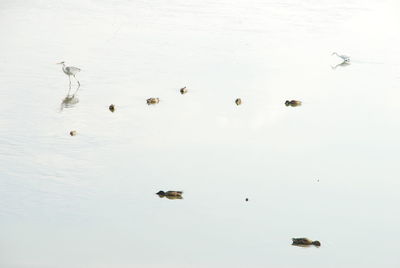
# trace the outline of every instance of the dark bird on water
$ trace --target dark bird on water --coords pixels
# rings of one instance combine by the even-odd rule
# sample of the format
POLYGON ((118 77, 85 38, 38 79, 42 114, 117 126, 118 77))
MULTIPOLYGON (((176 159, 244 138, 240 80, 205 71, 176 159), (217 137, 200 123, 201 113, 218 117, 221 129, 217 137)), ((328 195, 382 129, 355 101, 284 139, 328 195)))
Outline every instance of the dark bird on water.
POLYGON ((292 245, 299 246, 308 246, 313 245, 318 247, 322 245, 321 244, 319 241, 313 241, 307 238, 292 238, 292 245))
POLYGON ((290 100, 292 101, 286 100, 285 105, 288 106, 296 107, 297 106, 301 106, 302 104, 302 102, 297 100, 290 100))
POLYGON ((156 193, 157 195, 162 196, 182 196, 183 192, 181 191, 171 191, 163 192, 165 191, 160 191, 156 193))
POLYGON ((112 112, 116 111, 115 110, 115 106, 116 105, 112 104, 109 106, 109 110, 112 112))
POLYGON ((181 87, 180 92, 182 95, 187 93, 188 91, 187 87, 186 86, 182 88, 181 87))
POLYGON ((149 105, 154 104, 158 104, 160 100, 158 99, 160 98, 150 98, 146 100, 147 104, 149 105))

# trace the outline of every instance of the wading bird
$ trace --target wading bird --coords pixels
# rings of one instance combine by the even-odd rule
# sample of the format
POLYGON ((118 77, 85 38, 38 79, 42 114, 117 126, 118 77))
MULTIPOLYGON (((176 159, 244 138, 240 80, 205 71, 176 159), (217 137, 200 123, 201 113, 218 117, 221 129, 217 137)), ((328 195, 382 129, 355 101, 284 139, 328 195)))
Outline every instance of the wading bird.
POLYGON ((345 62, 350 62, 350 57, 345 55, 339 55, 338 53, 334 52, 333 51, 332 55, 335 55, 339 57, 345 62))
POLYGON ((78 86, 80 86, 80 82, 77 79, 75 75, 82 70, 76 67, 70 66, 65 66, 65 62, 63 61, 59 63, 57 64, 62 64, 62 69, 65 74, 68 75, 69 79, 69 85, 71 88, 71 78, 69 77, 73 76, 77 82, 78 84, 78 86))

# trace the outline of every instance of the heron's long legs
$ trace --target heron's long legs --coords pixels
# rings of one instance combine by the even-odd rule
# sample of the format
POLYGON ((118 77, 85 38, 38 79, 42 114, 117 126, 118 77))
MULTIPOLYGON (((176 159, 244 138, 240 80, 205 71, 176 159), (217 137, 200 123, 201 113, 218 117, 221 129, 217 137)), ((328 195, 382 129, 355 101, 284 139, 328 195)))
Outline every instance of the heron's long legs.
POLYGON ((73 76, 77 82, 80 87, 80 83, 75 76, 74 74, 73 76))
POLYGON ((70 75, 68 75, 69 79, 69 91, 71 88, 71 82, 70 75))
POLYGON ((70 83, 69 89, 67 95, 68 96, 69 96, 71 89, 71 85, 70 83))

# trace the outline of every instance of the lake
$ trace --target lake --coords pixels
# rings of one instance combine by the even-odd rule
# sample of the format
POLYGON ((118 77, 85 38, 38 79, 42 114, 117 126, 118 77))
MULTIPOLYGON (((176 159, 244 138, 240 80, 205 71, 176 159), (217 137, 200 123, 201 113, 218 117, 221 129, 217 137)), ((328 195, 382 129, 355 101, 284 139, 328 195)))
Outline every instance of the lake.
POLYGON ((0 2, 0 96, 3 100, 0 110, 0 266, 7 268, 36 268, 221 267, 334 268, 399 267, 398 249, 400 216, 398 212, 400 183, 399 179, 400 93, 400 3, 396 1, 326 0, 319 1, 271 0, 166 1, 18 0, 0 2), (81 69, 70 88, 68 77, 57 63, 62 61, 81 69), (296 247, 291 245, 293 237, 307 237, 321 242, 321 247, 296 247), (161 190, 183 190, 183 199, 160 198, 155 193, 161 190), (284 106, 285 100, 301 100, 303 105, 296 107, 284 106), (344 64, 333 52, 351 56, 350 64, 344 64), (160 103, 147 106, 146 98, 160 98, 160 103), (181 95, 178 90, 186 85, 188 93, 181 95), (241 98, 243 104, 236 106, 235 98, 241 98), (110 113, 109 104, 115 104, 115 111, 110 113))

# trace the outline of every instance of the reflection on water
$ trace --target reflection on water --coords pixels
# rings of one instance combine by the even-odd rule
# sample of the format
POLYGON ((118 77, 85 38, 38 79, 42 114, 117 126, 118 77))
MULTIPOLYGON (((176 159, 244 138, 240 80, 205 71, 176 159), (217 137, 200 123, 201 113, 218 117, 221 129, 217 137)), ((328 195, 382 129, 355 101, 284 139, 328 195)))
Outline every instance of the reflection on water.
POLYGON ((181 196, 167 196, 169 195, 165 196, 159 195, 160 198, 166 198, 172 200, 179 199, 183 199, 183 197, 181 196))
POLYGON ((344 61, 342 62, 337 64, 333 66, 330 67, 334 70, 339 67, 346 67, 350 65, 350 62, 344 61))
POLYGON ((70 85, 67 95, 62 99, 62 101, 60 107, 60 111, 61 111, 65 108, 70 108, 74 107, 78 102, 79 104, 79 100, 77 96, 78 90, 80 89, 80 85, 78 85, 75 91, 72 95, 70 95, 71 87, 70 85))
MULTIPOLYGON (((37 1, 2 1, 0 15, 1 50, 0 79, 2 100, 0 123, 0 267, 21 268, 83 268, 130 267, 197 268, 204 267, 351 268, 400 267, 397 249, 399 234, 400 215, 396 213, 400 199, 398 154, 400 130, 399 81, 400 43, 398 32, 398 4, 376 0, 298 1, 294 0, 142 1, 41 0, 37 1), (86 70, 78 75, 85 90, 75 88, 75 78, 71 77, 73 87, 68 90, 65 74, 55 64, 55 58, 64 58, 86 70), (303 234, 320 239, 324 245, 318 250, 304 250, 291 246, 288 238, 303 234), (329 69, 330 61, 341 59, 330 55, 334 50, 348 53, 354 57, 353 66, 336 72, 329 69), (191 197, 181 201, 183 194, 165 194, 154 196, 158 189, 184 189, 191 197), (75 107, 61 113, 56 111, 62 98, 61 109, 75 107), (236 107, 234 100, 240 97, 244 104, 236 107), (297 100, 304 101, 304 105, 295 109, 297 100), (112 114, 111 102, 116 105, 117 112, 112 114), (289 107, 282 105, 288 97, 289 107), (188 90, 177 91, 188 84, 188 90)), ((340 63, 336 68, 348 66, 340 63)))
POLYGON ((65 108, 71 108, 75 106, 79 101, 78 97, 74 94, 72 95, 68 95, 62 100, 60 110, 61 111, 65 108))

